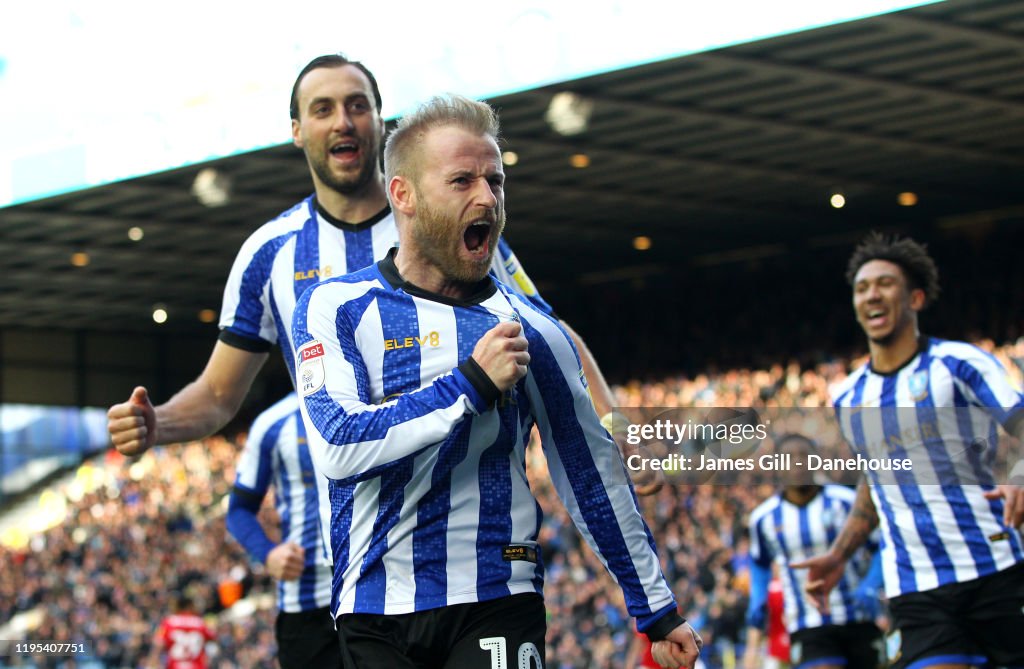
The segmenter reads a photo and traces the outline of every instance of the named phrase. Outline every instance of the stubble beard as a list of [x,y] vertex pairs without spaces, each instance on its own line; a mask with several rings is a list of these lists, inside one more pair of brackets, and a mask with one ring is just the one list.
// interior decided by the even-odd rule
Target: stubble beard
[[[342,195],[351,196],[362,192],[375,176],[375,163],[377,152],[373,152],[373,158],[368,160],[368,154],[363,154],[361,164],[355,176],[339,175],[331,169],[329,151],[326,157],[312,156],[307,152],[307,160],[320,182],[332,190]],[[360,150],[366,150],[364,146],[360,145]]]

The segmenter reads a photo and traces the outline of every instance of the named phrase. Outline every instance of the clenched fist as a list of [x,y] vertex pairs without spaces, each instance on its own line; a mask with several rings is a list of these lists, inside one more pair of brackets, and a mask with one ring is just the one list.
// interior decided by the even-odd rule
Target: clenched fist
[[501,322],[486,333],[477,343],[471,356],[488,376],[501,393],[507,391],[526,375],[530,358],[527,339],[522,335],[522,325],[517,322]]

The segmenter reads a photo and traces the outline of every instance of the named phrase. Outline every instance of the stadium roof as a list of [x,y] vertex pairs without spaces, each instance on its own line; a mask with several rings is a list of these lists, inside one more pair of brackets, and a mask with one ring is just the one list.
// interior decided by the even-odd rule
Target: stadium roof
[[[508,237],[542,290],[556,292],[561,282],[594,284],[670,275],[682,267],[699,268],[852,244],[868,227],[887,227],[948,233],[972,226],[1021,222],[1024,208],[1024,0],[952,0],[948,2],[613,72],[492,99],[501,112],[506,149],[517,153],[518,163],[507,167]],[[68,328],[103,331],[194,334],[211,331],[198,312],[219,309],[223,283],[238,246],[253,229],[310,192],[310,179],[301,152],[286,145],[0,210],[0,328]],[[593,104],[587,131],[576,135],[559,135],[544,118],[554,94],[572,91]],[[195,178],[203,167],[213,167],[232,182],[230,202],[220,207],[204,207],[191,192]],[[155,304],[165,305],[170,319],[160,327],[149,317]],[[916,194],[916,206],[900,206],[896,200],[903,191]],[[847,199],[842,210],[829,206],[835,192]],[[650,250],[633,248],[638,236],[650,238]],[[585,154],[588,168],[570,164],[574,154]],[[88,254],[88,265],[71,265],[75,253]],[[140,241],[128,239],[133,226],[144,232]]]

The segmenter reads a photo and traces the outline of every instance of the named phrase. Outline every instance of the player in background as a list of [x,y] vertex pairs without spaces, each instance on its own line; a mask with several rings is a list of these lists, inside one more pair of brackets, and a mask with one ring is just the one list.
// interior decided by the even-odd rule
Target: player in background
[[[265,565],[268,573],[278,581],[277,596],[278,615],[275,624],[279,663],[282,669],[293,669],[341,667],[341,659],[335,631],[329,614],[332,572],[327,560],[319,559],[322,541],[315,474],[299,410],[297,394],[292,392],[258,416],[250,429],[247,441],[238,461],[235,484],[230,494],[226,525],[229,532],[247,551],[253,560]],[[275,504],[281,527],[281,542],[275,543],[269,537],[257,517],[266,493],[273,487]]]
[[808,588],[819,606],[827,610],[827,594],[838,584],[846,563],[877,525],[881,527],[883,576],[893,624],[886,646],[893,667],[962,669],[988,661],[998,666],[1024,666],[1024,553],[1019,528],[1024,519],[1024,500],[1017,475],[1011,475],[1009,483],[997,485],[992,467],[998,444],[998,425],[1020,439],[1024,430],[1024,396],[1011,383],[1006,372],[994,357],[969,344],[921,335],[918,324],[919,313],[939,296],[938,269],[924,247],[912,239],[888,238],[874,232],[855,249],[848,264],[847,278],[853,289],[853,306],[857,321],[867,337],[870,359],[833,390],[833,403],[842,433],[855,452],[867,457],[910,458],[913,469],[890,472],[868,471],[858,487],[854,508],[828,552],[793,567],[809,567]]
[[[279,345],[294,383],[294,351],[289,331],[295,302],[305,289],[325,278],[359,270],[383,258],[399,239],[380,171],[380,151],[384,135],[381,96],[376,79],[365,65],[336,54],[314,58],[302,69],[293,86],[290,107],[293,143],[304,151],[314,185],[313,194],[255,231],[240,248],[227,282],[220,317],[221,334],[201,375],[166,402],[154,408],[144,387],[136,387],[128,400],[108,410],[108,429],[114,446],[124,455],[138,455],[154,445],[192,441],[208,435],[223,427],[237,412],[273,346]],[[490,266],[496,277],[550,314],[552,310],[540,295],[503,238]],[[609,427],[614,398],[593,357],[581,339],[563,322],[578,347],[595,406]],[[637,473],[641,493],[655,492],[661,483],[646,472]]]
[[207,669],[206,645],[215,639],[214,633],[195,611],[191,600],[186,594],[176,594],[173,600],[173,613],[161,622],[156,635],[157,644],[164,650],[166,660],[165,669]]
[[[884,664],[881,632],[874,622],[879,608],[880,566],[877,550],[877,537],[873,537],[847,564],[838,587],[832,591],[828,614],[818,611],[804,591],[807,577],[806,570],[794,569],[790,564],[824,552],[838,534],[852,508],[855,494],[850,488],[833,484],[818,485],[802,464],[817,450],[811,439],[799,434],[786,434],[776,440],[776,451],[790,456],[795,466],[783,475],[788,479],[781,490],[760,504],[750,515],[751,592],[747,614],[748,636],[752,633],[757,641],[766,625],[768,589],[773,565],[777,568],[783,587],[786,627],[789,634],[791,663],[794,669],[840,669],[876,669]],[[748,646],[747,669],[756,668],[752,648]]]
[[319,471],[329,477],[335,574],[332,600],[346,668],[435,666],[481,669],[497,666],[544,667],[545,623],[543,571],[537,540],[542,513],[531,493],[525,471],[525,450],[531,428],[537,425],[553,483],[586,541],[617,579],[639,628],[655,641],[654,656],[664,667],[694,666],[701,640],[678,613],[618,450],[596,416],[572,340],[554,319],[492,279],[487,270],[504,224],[504,175],[498,145],[498,123],[489,106],[457,96],[435,98],[399,122],[384,151],[388,193],[399,222],[401,244],[377,265],[309,288],[295,308],[296,371],[311,451]]

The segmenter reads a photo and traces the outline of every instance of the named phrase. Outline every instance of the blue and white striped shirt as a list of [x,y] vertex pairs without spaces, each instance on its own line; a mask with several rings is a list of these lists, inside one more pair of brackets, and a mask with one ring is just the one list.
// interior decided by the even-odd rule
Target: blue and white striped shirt
[[826,552],[841,530],[851,510],[856,494],[851,488],[827,483],[813,499],[803,506],[791,503],[779,493],[762,502],[751,514],[749,523],[751,559],[763,567],[769,567],[773,561],[777,564],[784,590],[784,618],[789,632],[826,625],[873,621],[873,613],[860,607],[855,594],[869,567],[872,553],[877,550],[877,533],[847,564],[842,578],[829,595],[829,615],[819,612],[804,592],[809,572],[805,569],[792,569],[788,565]]
[[[473,299],[450,301],[403,283],[391,255],[374,267],[320,284],[303,295],[296,309],[294,333],[303,416],[318,469],[329,476],[335,573],[332,609],[335,615],[356,612],[400,614],[528,592],[542,593],[543,571],[537,539],[542,513],[531,493],[525,472],[525,450],[533,425],[538,426],[554,485],[585,539],[619,582],[629,609],[642,631],[676,606],[661,571],[653,540],[641,516],[619,452],[594,413],[575,348],[562,327],[501,285],[488,283]],[[527,376],[490,408],[465,368],[478,339],[500,321],[520,320],[532,355]]]
[[[278,582],[278,609],[289,613],[324,608],[330,604],[332,571],[322,546],[316,477],[302,423],[297,395],[293,392],[259,415],[253,423],[246,444],[237,464],[235,485],[227,528],[257,560],[264,563],[271,544],[261,528],[252,528],[256,513],[270,486],[274,487],[276,507],[280,521],[282,543],[289,542],[297,544],[305,550],[305,569],[298,580]],[[238,519],[239,512],[248,517]]]
[[[293,382],[295,353],[291,337],[291,326],[295,303],[305,290],[325,278],[341,276],[370,266],[398,244],[398,235],[393,213],[385,208],[376,217],[359,224],[349,224],[336,220],[320,208],[312,195],[254,231],[238,252],[225,287],[220,319],[221,340],[237,348],[257,352],[267,351],[275,344],[279,344]],[[507,243],[500,238],[492,265],[492,274],[524,296],[547,314],[553,311],[539,294]],[[321,494],[322,525],[329,528],[330,511],[325,478],[316,477]]]
[[867,472],[884,539],[882,549],[884,581],[888,597],[931,589],[951,583],[968,581],[1005,569],[1024,559],[1020,532],[1003,524],[1003,500],[986,500],[982,493],[994,487],[993,463],[997,444],[997,424],[1011,428],[1023,417],[1024,396],[1013,387],[1005,370],[992,356],[967,343],[923,338],[918,353],[896,372],[879,374],[866,363],[833,390],[834,405],[841,430],[855,451],[865,457],[908,458],[914,463],[911,471]]

